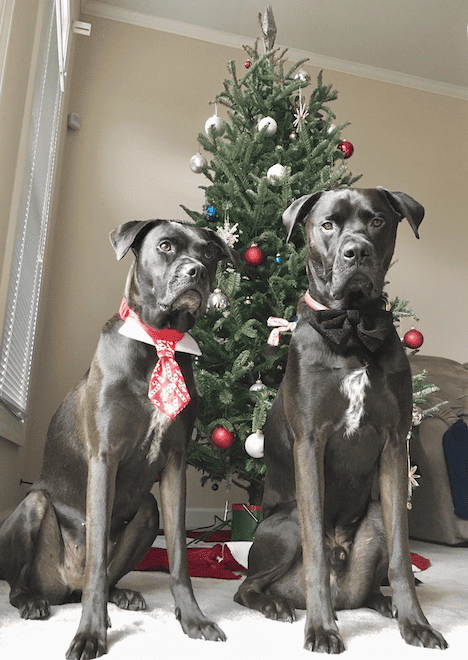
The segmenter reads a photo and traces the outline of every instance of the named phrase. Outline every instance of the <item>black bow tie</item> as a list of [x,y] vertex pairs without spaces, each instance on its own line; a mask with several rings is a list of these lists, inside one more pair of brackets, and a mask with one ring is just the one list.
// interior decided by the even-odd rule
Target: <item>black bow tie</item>
[[314,310],[309,308],[306,319],[312,327],[328,340],[339,346],[343,345],[350,337],[355,336],[372,352],[376,351],[394,328],[393,321],[393,316],[391,312],[376,308],[370,308],[359,310]]

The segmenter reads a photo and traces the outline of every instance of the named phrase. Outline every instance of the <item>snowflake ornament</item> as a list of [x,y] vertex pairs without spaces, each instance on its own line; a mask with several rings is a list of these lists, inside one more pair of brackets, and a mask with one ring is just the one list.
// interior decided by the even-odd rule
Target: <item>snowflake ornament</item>
[[224,221],[224,227],[217,227],[216,232],[221,239],[230,247],[234,247],[239,238],[239,236],[242,232],[240,229],[237,234],[238,227],[238,223],[231,226],[227,217],[226,217]]
[[302,95],[299,94],[298,99],[299,103],[298,108],[294,114],[295,118],[293,124],[297,131],[301,131],[303,126],[306,122],[309,112],[305,103],[303,99]]

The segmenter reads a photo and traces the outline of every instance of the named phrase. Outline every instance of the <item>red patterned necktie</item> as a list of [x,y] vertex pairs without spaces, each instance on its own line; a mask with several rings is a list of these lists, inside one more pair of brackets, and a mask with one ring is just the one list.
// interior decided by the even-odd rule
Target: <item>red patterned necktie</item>
[[129,306],[124,297],[119,310],[119,317],[124,321],[129,317],[134,318],[150,337],[154,343],[158,357],[157,362],[151,376],[148,393],[148,398],[162,413],[172,420],[187,406],[191,399],[180,368],[174,356],[176,344],[183,338],[185,334],[173,329],[155,329],[142,322],[134,311]]

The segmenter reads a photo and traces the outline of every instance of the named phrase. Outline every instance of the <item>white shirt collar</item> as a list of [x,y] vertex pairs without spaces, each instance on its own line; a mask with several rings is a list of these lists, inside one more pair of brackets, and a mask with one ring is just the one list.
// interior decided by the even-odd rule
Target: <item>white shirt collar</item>
[[[129,316],[124,322],[118,332],[124,336],[154,346],[154,343],[152,339],[141,326],[136,319]],[[183,352],[199,356],[202,355],[201,351],[196,341],[189,333],[185,333],[183,337],[176,345],[176,351]]]

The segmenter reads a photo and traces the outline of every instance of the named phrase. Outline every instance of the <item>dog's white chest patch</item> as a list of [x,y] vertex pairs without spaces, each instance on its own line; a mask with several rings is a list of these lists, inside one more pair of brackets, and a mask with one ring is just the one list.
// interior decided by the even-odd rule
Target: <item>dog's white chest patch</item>
[[365,366],[348,374],[343,380],[340,388],[342,393],[349,399],[349,404],[345,414],[345,435],[350,436],[358,430],[364,413],[364,408],[366,389],[369,386],[370,382],[367,372],[367,367]]
[[156,408],[155,408],[152,414],[145,440],[145,444],[149,443],[146,459],[150,465],[157,459],[159,455],[162,437],[170,424],[171,424],[171,420]]

